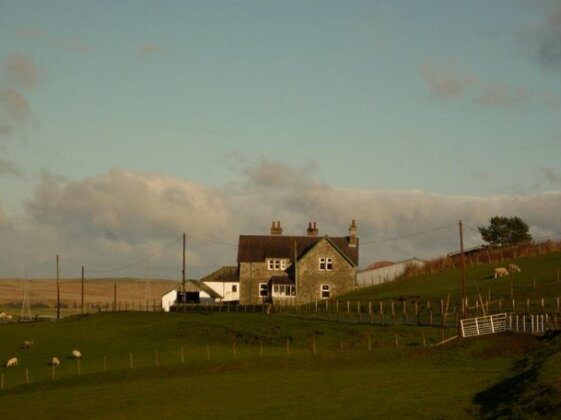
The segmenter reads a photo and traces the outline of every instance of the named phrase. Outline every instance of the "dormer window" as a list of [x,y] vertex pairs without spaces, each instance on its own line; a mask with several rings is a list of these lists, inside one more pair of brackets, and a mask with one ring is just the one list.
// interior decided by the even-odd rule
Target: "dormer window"
[[282,259],[269,259],[268,258],[267,263],[268,270],[273,271],[282,271],[286,269],[286,260]]
[[333,267],[333,263],[332,258],[328,257],[320,257],[319,260],[319,271],[332,271]]

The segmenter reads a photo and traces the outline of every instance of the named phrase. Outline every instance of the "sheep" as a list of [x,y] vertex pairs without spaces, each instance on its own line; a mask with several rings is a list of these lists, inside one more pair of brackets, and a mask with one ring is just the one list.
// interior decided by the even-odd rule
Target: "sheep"
[[60,362],[58,358],[57,357],[53,357],[51,361],[51,365],[56,367],[60,366]]
[[18,359],[16,357],[12,357],[7,361],[5,366],[8,368],[11,367],[18,366]]
[[72,351],[72,354],[73,358],[78,359],[82,357],[82,355],[80,351],[75,349],[75,350]]
[[26,349],[26,350],[31,348],[32,347],[34,343],[33,344],[33,339],[29,340],[25,340],[23,344],[23,348]]
[[507,269],[503,267],[498,267],[500,268],[495,268],[494,273],[494,278],[506,276],[510,275]]
[[509,267],[508,267],[511,273],[517,272],[521,272],[521,270],[518,265],[514,264],[509,264]]

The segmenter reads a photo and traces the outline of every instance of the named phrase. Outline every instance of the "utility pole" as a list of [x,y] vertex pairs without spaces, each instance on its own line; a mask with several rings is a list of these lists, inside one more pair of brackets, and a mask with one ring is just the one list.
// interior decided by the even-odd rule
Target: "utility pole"
[[185,303],[186,296],[185,294],[186,270],[186,235],[184,231],[183,236],[183,249],[182,270],[182,300],[183,312],[187,311],[186,310]]
[[84,266],[82,266],[81,269],[81,313],[85,312],[84,311]]
[[465,264],[464,254],[463,237],[463,227],[462,220],[460,220],[459,223],[460,248],[461,275],[462,287],[462,317],[465,318],[467,317],[466,298],[466,287]]
[[299,304],[301,300],[300,294],[299,279],[298,273],[297,270],[297,246],[296,239],[294,239],[294,251],[293,262],[294,276],[296,291],[296,303]]
[[59,254],[57,254],[56,257],[56,283],[57,303],[57,320],[61,319],[60,318],[60,297],[59,278]]

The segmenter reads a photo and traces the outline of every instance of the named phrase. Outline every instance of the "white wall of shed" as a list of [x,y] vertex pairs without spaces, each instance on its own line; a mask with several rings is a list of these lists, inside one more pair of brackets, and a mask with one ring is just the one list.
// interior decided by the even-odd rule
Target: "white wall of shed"
[[417,260],[409,260],[387,266],[360,272],[357,273],[356,282],[359,287],[367,287],[392,281],[404,274],[406,268],[410,265],[414,265],[420,267],[424,266],[424,262]]

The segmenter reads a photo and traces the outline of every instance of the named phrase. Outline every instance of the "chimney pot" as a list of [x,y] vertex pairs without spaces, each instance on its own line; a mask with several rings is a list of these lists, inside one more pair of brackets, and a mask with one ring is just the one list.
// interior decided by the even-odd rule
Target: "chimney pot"
[[277,221],[276,224],[273,220],[270,234],[273,235],[282,235],[282,231],[283,231],[280,225],[280,221]]

